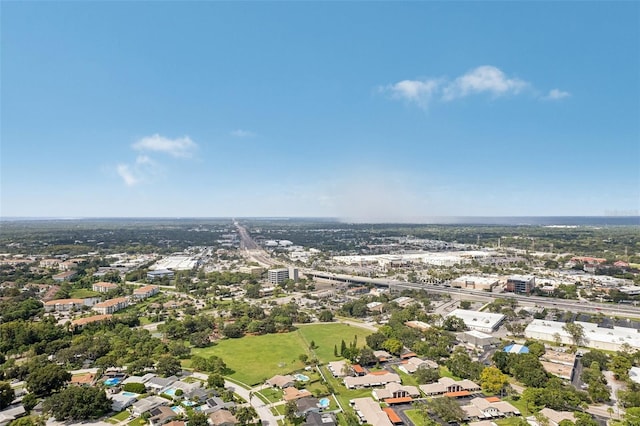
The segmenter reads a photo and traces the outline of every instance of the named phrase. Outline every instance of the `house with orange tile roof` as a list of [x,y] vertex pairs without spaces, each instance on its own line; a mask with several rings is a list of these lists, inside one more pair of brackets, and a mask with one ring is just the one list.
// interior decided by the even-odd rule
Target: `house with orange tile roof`
[[127,298],[123,297],[111,299],[97,304],[93,306],[93,310],[103,315],[108,314],[112,314],[118,311],[127,307],[129,303]]
[[44,303],[44,308],[45,312],[49,312],[56,311],[58,312],[63,311],[69,311],[75,309],[80,309],[86,305],[84,299],[74,298],[68,299],[57,299],[48,301]]
[[134,290],[133,295],[134,299],[144,299],[152,296],[158,293],[159,291],[159,286],[149,285],[147,286],[141,287]]
[[97,292],[104,293],[118,288],[118,285],[114,283],[108,282],[97,282],[92,285],[92,290]]

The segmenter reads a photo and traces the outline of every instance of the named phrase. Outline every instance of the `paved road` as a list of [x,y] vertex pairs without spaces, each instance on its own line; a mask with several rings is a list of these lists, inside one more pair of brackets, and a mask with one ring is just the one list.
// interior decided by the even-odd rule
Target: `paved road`
[[[225,387],[231,390],[245,400],[249,402],[256,411],[263,425],[268,425],[277,426],[278,419],[271,411],[268,405],[264,403],[261,399],[256,396],[250,398],[250,394],[252,391],[225,379]],[[208,375],[201,373],[194,372],[193,377],[206,381],[208,379]]]

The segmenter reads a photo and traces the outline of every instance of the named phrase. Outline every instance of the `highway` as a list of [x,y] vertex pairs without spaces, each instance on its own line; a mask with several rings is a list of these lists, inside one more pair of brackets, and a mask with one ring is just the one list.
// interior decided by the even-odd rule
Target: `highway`
[[[586,301],[568,300],[509,293],[491,293],[480,290],[462,289],[433,284],[405,282],[380,278],[372,278],[307,269],[301,269],[300,273],[311,277],[356,284],[367,284],[394,289],[419,289],[434,293],[455,295],[462,299],[466,296],[472,296],[478,300],[485,300],[489,302],[498,298],[511,298],[521,302],[531,304],[545,308],[563,310],[571,312],[581,312],[600,313],[611,316],[623,316],[640,318],[640,308],[622,304],[609,304]],[[241,247],[251,259],[267,267],[282,263],[281,261],[272,259],[267,252],[258,245],[251,237],[246,229],[234,220],[234,224],[238,230],[241,240]]]
[[269,254],[256,243],[251,237],[245,227],[239,224],[238,220],[234,220],[234,224],[238,231],[240,238],[240,248],[250,260],[258,263],[264,267],[271,267],[281,263],[283,262],[272,259]]

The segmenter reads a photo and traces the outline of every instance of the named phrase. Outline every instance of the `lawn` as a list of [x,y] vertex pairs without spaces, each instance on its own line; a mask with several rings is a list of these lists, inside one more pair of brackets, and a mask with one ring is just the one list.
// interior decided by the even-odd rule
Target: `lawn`
[[[298,358],[300,354],[308,354],[308,350],[297,332],[278,334],[271,334],[259,336],[247,336],[237,339],[228,339],[219,341],[217,345],[207,348],[193,348],[191,354],[206,357],[213,355],[220,356],[231,370],[235,371],[229,377],[246,384],[255,385],[263,382],[276,374],[286,374],[304,367],[304,365]],[[189,361],[185,361],[185,366],[189,367]]]
[[334,346],[339,350],[343,339],[348,346],[357,336],[357,343],[359,347],[366,345],[366,337],[372,333],[371,331],[357,327],[339,323],[333,324],[313,324],[300,326],[298,331],[308,345],[312,340],[317,347],[315,353],[318,359],[323,363],[336,360],[342,358],[334,356]]
[[81,298],[100,297],[101,293],[86,289],[78,289],[70,292],[69,294],[71,298]]
[[128,410],[124,410],[119,413],[111,417],[109,420],[115,420],[116,422],[120,422],[125,420],[130,416],[130,412],[126,411]]
[[[272,334],[257,336],[246,336],[242,338],[221,340],[214,346],[207,348],[192,348],[192,354],[207,357],[213,355],[220,356],[234,373],[230,375],[231,378],[249,385],[255,385],[263,382],[276,374],[287,374],[302,369],[305,365],[297,358],[302,354],[311,355],[309,351],[309,345],[312,340],[317,347],[315,353],[319,360],[324,363],[340,358],[334,356],[334,344],[339,348],[343,339],[348,344],[357,336],[358,345],[362,346],[366,343],[365,339],[371,332],[364,329],[343,324],[315,324],[302,326],[296,331],[290,333]],[[185,360],[184,365],[189,368],[190,362]]]
[[413,409],[411,410],[406,410],[405,413],[413,423],[416,426],[424,426],[425,424],[424,418],[418,409]]

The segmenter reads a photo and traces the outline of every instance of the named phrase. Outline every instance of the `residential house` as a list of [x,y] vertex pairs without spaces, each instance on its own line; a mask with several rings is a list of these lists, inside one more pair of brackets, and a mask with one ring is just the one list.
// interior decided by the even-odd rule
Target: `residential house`
[[221,409],[210,414],[209,417],[209,423],[213,426],[235,426],[238,422],[236,418],[230,411],[225,409]]
[[496,397],[485,398],[477,397],[470,400],[468,404],[461,407],[465,414],[465,420],[480,420],[517,415],[520,415],[519,410],[509,403],[501,400]]
[[127,307],[128,305],[128,299],[124,297],[118,297],[120,298],[111,299],[97,304],[93,306],[94,310],[101,314],[112,314],[118,311]]
[[331,412],[323,413],[314,412],[310,412],[306,417],[305,422],[302,424],[305,426],[337,426],[335,415]]
[[154,295],[158,293],[159,291],[159,286],[149,285],[144,287],[136,288],[133,292],[133,297],[140,300],[145,299]]
[[97,282],[92,285],[92,290],[98,292],[105,293],[109,291],[114,290],[118,288],[118,285],[114,283],[108,282]]
[[130,393],[122,392],[112,394],[108,394],[108,398],[111,399],[112,403],[111,407],[114,412],[119,412],[125,409],[134,404],[137,399],[138,395]]
[[145,384],[146,389],[152,392],[156,393],[160,393],[177,381],[179,379],[175,376],[171,376],[166,378],[156,377],[150,378]]
[[54,281],[59,282],[69,281],[70,280],[77,275],[77,271],[67,271],[54,275],[52,277]]
[[379,386],[383,386],[387,384],[392,382],[401,383],[400,377],[394,373],[390,373],[386,371],[381,371],[382,374],[372,373],[368,374],[364,376],[352,377],[344,377],[344,384],[348,389],[372,387]]
[[284,389],[295,385],[295,378],[290,375],[276,375],[266,381],[266,384],[273,387],[277,387],[281,389]]
[[380,363],[386,362],[393,358],[391,354],[386,351],[382,350],[376,350],[378,351],[373,351],[373,354],[377,359]]
[[201,407],[201,411],[205,413],[205,414],[209,414],[214,413],[221,410],[224,410],[235,407],[235,403],[231,402],[224,402],[221,398],[217,397],[213,397],[206,400],[206,407]]
[[64,311],[79,310],[85,306],[85,299],[74,298],[69,299],[61,299],[51,300],[44,303],[44,308],[45,312],[50,312],[54,311],[59,312]]
[[0,426],[6,426],[14,420],[26,415],[26,411],[23,405],[13,405],[15,406],[10,406],[0,411]]
[[347,376],[347,362],[344,360],[340,360],[342,361],[337,361],[329,362],[328,365],[329,370],[335,378],[336,377],[343,377]]
[[379,401],[383,401],[389,405],[403,403],[408,403],[420,396],[420,392],[417,387],[408,385],[404,386],[398,383],[389,383],[382,389],[376,389],[371,393],[375,399]]
[[436,396],[440,395],[451,396],[467,396],[474,392],[480,391],[481,387],[475,383],[468,379],[457,381],[447,377],[442,377],[435,383],[423,385],[419,386],[420,390],[427,396]]
[[98,315],[87,317],[75,319],[71,321],[71,329],[78,329],[83,327],[88,324],[98,322],[102,322],[110,320],[113,316],[110,314],[103,315]]
[[[549,426],[558,426],[564,420],[568,420],[575,424],[576,420],[575,415],[571,412],[561,411],[557,411],[546,407],[541,409],[539,413],[549,420]],[[535,421],[535,417],[533,420]]]
[[364,398],[356,398],[350,401],[353,404],[355,412],[363,423],[367,423],[373,426],[393,426],[387,414],[383,411],[378,403],[368,396]]
[[170,408],[166,406],[160,406],[155,408],[154,408],[149,411],[150,416],[149,419],[151,426],[159,426],[164,424],[172,420],[177,417],[177,414]]
[[438,364],[430,360],[423,360],[416,357],[412,357],[407,360],[402,362],[398,367],[402,372],[409,374],[415,373],[418,369],[425,368],[435,369],[438,368]]
[[284,389],[283,392],[283,399],[286,401],[291,401],[303,398],[312,396],[311,392],[305,389],[300,390],[292,386]]
[[137,416],[139,416],[145,413],[150,411],[155,408],[168,405],[170,402],[169,400],[156,396],[149,396],[134,403],[132,409],[132,413]]
[[320,412],[320,407],[318,398],[312,397],[303,397],[305,398],[300,398],[296,400],[296,412],[299,417],[305,417],[311,412]]

